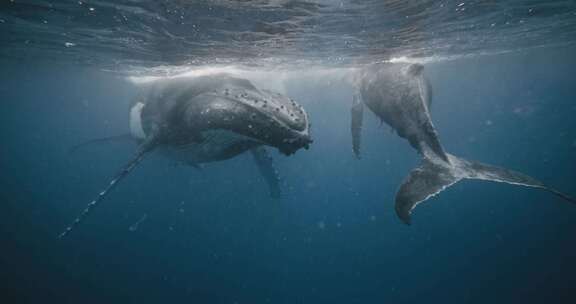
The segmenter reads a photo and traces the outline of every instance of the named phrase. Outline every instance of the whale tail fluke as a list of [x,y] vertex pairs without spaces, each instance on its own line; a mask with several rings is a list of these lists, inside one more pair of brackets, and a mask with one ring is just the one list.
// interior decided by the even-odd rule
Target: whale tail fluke
[[547,186],[542,182],[522,173],[495,166],[488,165],[478,162],[470,161],[448,154],[449,162],[446,162],[438,158],[432,158],[424,156],[421,165],[413,170],[401,185],[396,195],[395,202],[396,213],[405,224],[410,224],[412,210],[419,204],[436,195],[448,187],[463,179],[474,179],[492,181],[544,189],[568,201],[576,204],[576,199]]
[[110,182],[106,188],[98,194],[98,196],[85,207],[85,208],[67,228],[60,234],[59,234],[58,238],[64,238],[87,217],[92,210],[100,203],[121,180],[125,177],[143,160],[147,153],[151,151],[155,146],[155,141],[149,140],[141,144],[137,152],[134,156],[116,175]]

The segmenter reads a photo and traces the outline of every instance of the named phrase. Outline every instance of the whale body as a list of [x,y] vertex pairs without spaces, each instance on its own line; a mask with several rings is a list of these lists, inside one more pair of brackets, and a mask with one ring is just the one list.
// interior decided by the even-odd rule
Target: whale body
[[[265,146],[276,148],[283,154],[290,155],[302,148],[307,148],[312,141],[310,136],[308,116],[302,107],[289,98],[277,93],[256,88],[250,81],[225,74],[216,74],[207,76],[193,77],[181,77],[157,81],[145,87],[130,107],[130,137],[138,143],[138,149],[135,155],[111,181],[107,187],[93,200],[59,237],[64,237],[80,223],[107,195],[121,179],[128,175],[149,152],[158,150],[168,157],[195,167],[203,163],[226,160],[246,152],[251,152],[259,171],[267,182],[273,197],[278,197],[280,193],[279,177]],[[111,138],[94,140],[89,143],[126,138],[123,136],[116,136]]]
[[351,125],[353,152],[359,159],[364,106],[368,107],[379,118],[394,129],[399,136],[406,139],[418,152],[422,157],[422,164],[412,171],[400,186],[395,198],[395,209],[398,216],[404,223],[410,224],[412,211],[419,204],[436,195],[451,185],[463,179],[476,179],[507,183],[543,189],[551,192],[572,203],[576,203],[575,199],[549,187],[540,181],[522,173],[473,161],[466,160],[447,153],[441,145],[438,134],[432,122],[430,109],[432,100],[432,87],[423,72],[425,67],[420,64],[396,63],[383,63],[370,66],[359,73],[356,84],[357,88],[351,111]]

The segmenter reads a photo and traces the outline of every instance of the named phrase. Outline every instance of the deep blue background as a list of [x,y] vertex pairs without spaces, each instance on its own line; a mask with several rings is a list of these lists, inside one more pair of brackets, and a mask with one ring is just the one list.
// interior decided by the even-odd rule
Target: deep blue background
[[[0,233],[1,303],[419,303],[574,303],[576,207],[542,191],[474,180],[459,183],[416,209],[413,226],[405,226],[395,217],[392,201],[398,185],[419,160],[415,152],[369,113],[365,122],[362,161],[352,159],[348,118],[352,89],[343,82],[289,80],[286,93],[304,105],[311,116],[314,141],[312,148],[288,158],[273,153],[285,184],[284,199],[272,200],[248,155],[209,165],[202,171],[177,165],[157,155],[146,160],[67,240],[56,240],[57,236],[129,158],[135,147],[129,143],[95,146],[69,156],[67,149],[82,140],[127,132],[127,105],[137,90],[121,77],[91,69],[45,64],[14,64],[0,67]],[[575,49],[538,49],[494,56],[475,57],[429,64],[426,71],[434,87],[433,118],[447,151],[460,156],[525,172],[576,196],[576,66]],[[128,228],[146,213],[147,217],[134,232]]]

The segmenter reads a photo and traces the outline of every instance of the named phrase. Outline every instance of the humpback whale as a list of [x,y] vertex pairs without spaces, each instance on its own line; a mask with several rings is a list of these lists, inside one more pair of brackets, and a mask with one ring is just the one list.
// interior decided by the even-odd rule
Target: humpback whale
[[356,80],[357,91],[354,96],[351,111],[351,127],[353,151],[356,157],[360,159],[360,147],[364,105],[383,121],[393,128],[399,136],[407,140],[410,144],[423,157],[420,166],[413,170],[400,186],[395,198],[395,210],[398,217],[406,224],[411,224],[411,212],[419,204],[436,195],[448,187],[463,179],[475,179],[506,183],[543,189],[549,191],[570,202],[576,203],[575,199],[566,195],[523,173],[460,158],[445,152],[439,140],[438,134],[432,122],[430,111],[432,96],[432,89],[423,72],[424,66],[420,64],[396,63],[383,63],[370,66],[360,71]]
[[[90,212],[105,198],[110,191],[140,163],[147,154],[154,150],[158,150],[167,156],[195,167],[203,163],[225,160],[249,151],[252,155],[258,169],[268,184],[272,197],[278,197],[280,193],[279,178],[265,146],[276,147],[282,154],[291,155],[301,148],[308,148],[311,141],[307,114],[301,106],[287,97],[277,93],[256,88],[250,81],[225,74],[217,74],[208,76],[174,78],[156,81],[145,88],[131,104],[129,116],[130,120],[130,136],[138,142],[138,149],[133,157],[98,195],[59,236],[64,237],[85,219]],[[116,136],[108,139],[117,140],[126,136]],[[100,142],[107,139],[97,139],[88,143]]]

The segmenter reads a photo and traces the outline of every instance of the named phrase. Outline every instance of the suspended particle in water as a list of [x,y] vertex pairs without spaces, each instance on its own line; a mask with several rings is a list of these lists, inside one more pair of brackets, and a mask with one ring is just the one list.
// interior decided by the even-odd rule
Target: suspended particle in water
[[141,218],[129,227],[129,231],[133,232],[137,230],[140,224],[147,219],[147,214],[143,214]]

